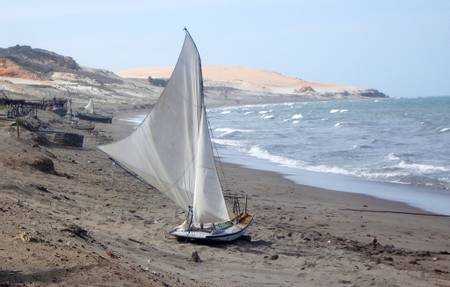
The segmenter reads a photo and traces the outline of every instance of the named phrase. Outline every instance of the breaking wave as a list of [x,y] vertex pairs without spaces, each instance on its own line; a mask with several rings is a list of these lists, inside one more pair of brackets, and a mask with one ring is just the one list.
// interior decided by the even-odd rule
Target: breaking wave
[[[450,97],[430,100],[394,99],[379,100],[379,104],[374,104],[378,99],[367,101],[340,101],[251,105],[216,109],[211,120],[214,125],[215,142],[222,148],[234,156],[233,151],[239,151],[240,156],[256,158],[280,165],[311,171],[349,175],[370,180],[417,185],[450,190],[450,155],[442,149],[448,142],[450,115],[446,109],[450,103]],[[433,103],[433,113],[427,113]],[[228,115],[220,113],[231,111],[232,116]],[[440,136],[438,141],[432,138]]]
[[[212,141],[214,143],[225,146],[237,147],[238,148],[243,147],[243,145],[242,141],[226,139],[223,139],[213,138]],[[240,149],[237,150],[242,151],[246,151],[242,149]]]
[[397,167],[404,169],[406,169],[417,173],[422,174],[437,172],[445,172],[450,171],[450,168],[445,167],[441,166],[437,166],[425,164],[411,163],[407,163],[404,161],[400,161],[400,163],[398,163]]
[[352,175],[353,173],[349,171],[342,168],[332,166],[322,165],[309,165],[303,161],[291,159],[286,157],[271,154],[266,150],[257,145],[251,147],[248,151],[249,155],[259,159],[267,160],[273,163],[283,166],[291,168],[297,168],[311,171],[320,172],[340,174],[347,175]]
[[328,112],[332,114],[335,113],[344,113],[349,111],[346,109],[332,109]]
[[215,132],[219,132],[220,134],[215,136],[220,137],[222,137],[233,134],[240,133],[247,133],[252,132],[255,130],[247,129],[242,129],[224,128],[218,128],[214,129]]
[[394,161],[399,160],[401,159],[394,153],[390,153],[387,155],[387,159],[390,161]]

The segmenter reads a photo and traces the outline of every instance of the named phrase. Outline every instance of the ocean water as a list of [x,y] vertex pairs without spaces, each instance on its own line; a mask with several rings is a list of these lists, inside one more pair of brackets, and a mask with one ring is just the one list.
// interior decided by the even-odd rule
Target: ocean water
[[450,214],[450,97],[434,97],[410,99],[374,99],[370,100],[306,102],[245,106],[211,109],[208,113],[214,144],[220,156],[227,161],[243,164],[251,167],[271,170],[282,173],[300,183],[345,191],[366,193],[375,196],[405,202],[431,211]]
[[222,160],[245,165],[250,167],[269,170],[281,173],[299,183],[343,191],[363,193],[383,198],[404,202],[434,212],[450,214],[450,97],[435,97],[411,99],[373,99],[369,100],[304,102],[227,107],[207,110],[214,146]]

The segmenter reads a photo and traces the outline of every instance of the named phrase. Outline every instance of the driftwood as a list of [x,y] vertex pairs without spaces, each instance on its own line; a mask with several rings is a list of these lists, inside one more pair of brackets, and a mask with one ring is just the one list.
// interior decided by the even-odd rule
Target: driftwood
[[73,235],[82,239],[87,240],[91,239],[90,235],[89,235],[88,231],[81,227],[75,224],[73,224],[69,226],[66,228],[60,230],[63,232],[67,232]]

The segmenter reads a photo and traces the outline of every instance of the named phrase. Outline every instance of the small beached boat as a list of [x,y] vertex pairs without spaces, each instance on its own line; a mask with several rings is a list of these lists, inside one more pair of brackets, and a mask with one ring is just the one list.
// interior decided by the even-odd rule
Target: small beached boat
[[91,98],[88,103],[84,108],[87,112],[77,112],[76,117],[83,120],[95,122],[109,123],[113,123],[112,122],[113,115],[104,115],[95,113],[94,106],[94,102],[92,98]]
[[[187,214],[184,223],[169,232],[179,239],[209,241],[232,241],[242,236],[253,220],[253,216],[247,212],[247,198],[242,196],[230,195],[233,205],[231,210],[228,209],[217,171],[213,153],[213,147],[210,136],[204,99],[202,74],[200,57],[194,42],[186,29],[186,37],[178,61],[167,85],[153,109],[131,135],[117,142],[98,147],[118,164],[145,182],[155,187],[176,203]],[[241,198],[245,198],[245,207],[241,210],[239,202]]]

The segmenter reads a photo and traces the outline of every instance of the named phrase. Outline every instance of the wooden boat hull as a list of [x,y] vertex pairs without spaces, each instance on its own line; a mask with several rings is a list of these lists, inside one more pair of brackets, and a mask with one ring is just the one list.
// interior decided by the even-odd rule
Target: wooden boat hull
[[54,108],[53,107],[52,112],[62,117],[64,117],[67,113],[67,109],[63,108]]
[[196,241],[211,242],[231,242],[236,240],[241,236],[245,235],[246,230],[253,220],[253,216],[248,214],[240,219],[239,223],[234,223],[230,221],[231,225],[225,229],[203,230],[199,229],[191,230],[187,230],[180,227],[176,228],[169,233],[174,236],[180,240]]
[[77,113],[76,116],[80,119],[88,121],[98,122],[107,123],[112,123],[112,120],[113,116],[111,115],[90,114],[86,113]]

